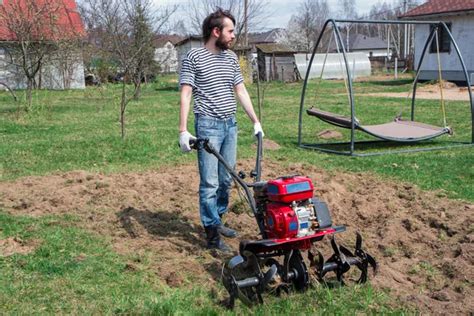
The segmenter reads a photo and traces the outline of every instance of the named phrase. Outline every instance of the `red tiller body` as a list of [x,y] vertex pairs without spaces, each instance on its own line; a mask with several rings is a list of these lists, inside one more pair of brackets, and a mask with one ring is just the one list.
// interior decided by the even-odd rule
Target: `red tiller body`
[[270,201],[284,203],[290,203],[294,201],[299,201],[309,199],[313,197],[313,193],[314,187],[312,182],[310,178],[303,176],[289,176],[287,177],[282,177],[275,180],[268,181],[268,197]]

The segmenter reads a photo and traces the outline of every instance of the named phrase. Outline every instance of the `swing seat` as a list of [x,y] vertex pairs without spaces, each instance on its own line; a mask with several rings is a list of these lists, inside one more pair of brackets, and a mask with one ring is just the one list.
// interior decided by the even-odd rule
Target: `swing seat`
[[[446,134],[450,134],[451,130],[446,127],[439,127],[414,121],[408,121],[397,118],[392,122],[375,125],[361,125],[357,118],[354,123],[354,128],[378,138],[385,140],[400,142],[414,142],[431,139]],[[318,118],[328,123],[339,127],[351,129],[351,119],[352,118],[313,108],[307,109],[307,114]]]

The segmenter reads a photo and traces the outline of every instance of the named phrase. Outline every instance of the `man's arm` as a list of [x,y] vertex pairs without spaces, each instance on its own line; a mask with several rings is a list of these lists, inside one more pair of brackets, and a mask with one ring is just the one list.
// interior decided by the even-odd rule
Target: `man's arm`
[[180,101],[180,107],[179,128],[179,133],[187,131],[187,124],[188,116],[190,108],[192,93],[192,88],[190,85],[184,84],[181,86]]
[[187,121],[190,108],[191,99],[192,95],[192,86],[185,84],[181,85],[180,106],[179,129],[179,141],[180,147],[183,152],[190,152],[191,148],[189,142],[191,140],[196,138],[187,131]]

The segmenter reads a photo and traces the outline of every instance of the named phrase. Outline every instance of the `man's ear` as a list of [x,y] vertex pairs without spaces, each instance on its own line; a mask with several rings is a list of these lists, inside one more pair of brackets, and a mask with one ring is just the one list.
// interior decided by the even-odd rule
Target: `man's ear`
[[217,27],[214,27],[212,30],[211,34],[217,38],[219,38],[220,34],[221,34],[221,30]]

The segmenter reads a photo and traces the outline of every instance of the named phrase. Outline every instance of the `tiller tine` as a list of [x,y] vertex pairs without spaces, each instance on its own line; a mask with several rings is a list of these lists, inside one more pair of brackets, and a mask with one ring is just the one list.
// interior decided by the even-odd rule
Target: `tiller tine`
[[358,231],[356,234],[356,240],[355,255],[364,260],[362,261],[367,261],[368,263],[372,268],[375,275],[377,272],[378,266],[375,259],[369,254],[362,250],[362,237]]
[[327,268],[325,271],[324,266],[325,264],[323,255],[320,251],[316,249],[317,254],[317,258],[316,260],[315,256],[311,250],[308,251],[308,258],[310,263],[310,267],[316,270],[317,276],[319,282],[324,282],[324,275],[328,272]]
[[[331,244],[334,254],[325,262],[320,252],[318,250],[319,256],[318,263],[314,265],[317,270],[319,279],[322,281],[327,272],[334,271],[339,282],[344,285],[343,275],[350,270],[350,266],[355,266],[360,270],[361,274],[359,278],[356,282],[359,283],[365,283],[368,278],[368,266],[370,265],[376,274],[377,264],[374,258],[363,250],[362,249],[362,236],[357,232],[356,239],[356,243],[355,252],[353,253],[344,246],[338,246],[333,235],[331,240]],[[314,260],[314,255],[311,254],[310,261],[312,264]]]
[[222,275],[223,283],[229,293],[229,308],[233,308],[235,303],[235,299],[238,298],[245,304],[249,306],[263,303],[262,294],[267,286],[275,277],[278,271],[277,266],[273,264],[264,274],[261,270],[256,256],[252,252],[245,251],[243,256],[234,256],[224,267]]

